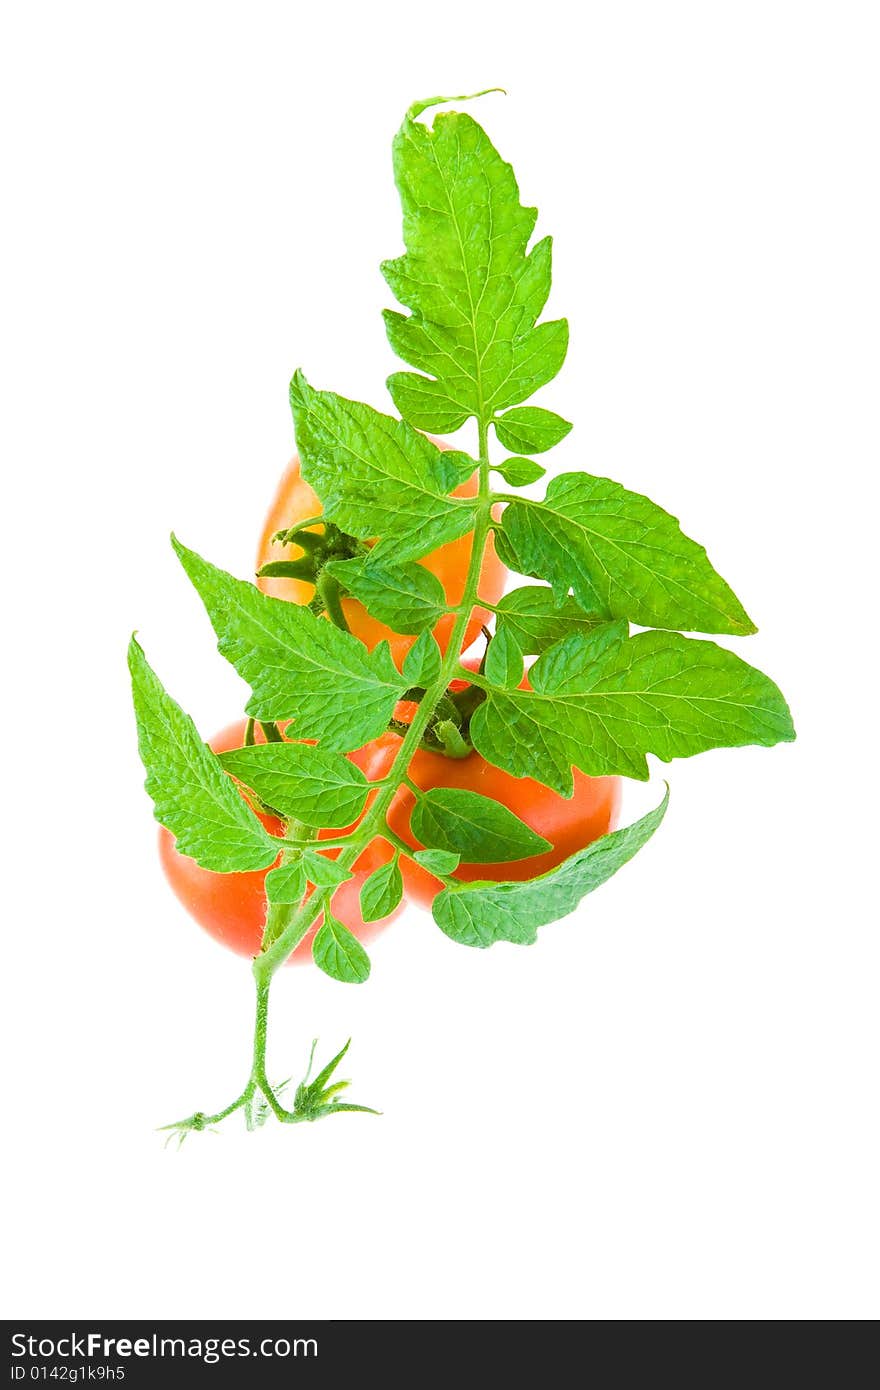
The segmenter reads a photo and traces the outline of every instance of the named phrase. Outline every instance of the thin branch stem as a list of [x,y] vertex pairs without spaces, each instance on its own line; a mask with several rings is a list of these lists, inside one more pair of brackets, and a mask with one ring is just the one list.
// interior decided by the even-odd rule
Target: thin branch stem
[[273,535],[272,540],[277,543],[286,544],[296,543],[297,533],[317,524],[324,524],[326,519],[321,513],[301,521],[289,528],[284,528]]
[[[282,851],[282,863],[306,847],[342,849],[335,863],[341,871],[350,870],[372,838],[385,838],[397,851],[412,859],[416,851],[387,825],[387,815],[398,789],[405,784],[415,795],[423,794],[406,772],[453,678],[460,674],[473,683],[474,674],[459,666],[460,653],[471,614],[478,601],[478,585],[487,540],[493,525],[488,453],[488,423],[485,419],[480,388],[479,441],[479,506],[476,513],[470,561],[461,602],[449,611],[456,614],[448,645],[435,681],[426,689],[411,723],[407,727],[387,776],[372,785],[379,790],[354,833],[327,841],[299,838],[305,827],[290,821],[291,838],[276,839]],[[269,904],[261,952],[253,961],[256,1002],[251,1074],[243,1093],[224,1110],[213,1116],[195,1115],[175,1128],[182,1132],[207,1126],[246,1106],[250,1115],[255,1094],[260,1093],[277,1119],[283,1123],[296,1123],[309,1116],[284,1108],[267,1078],[266,1063],[269,995],[273,976],[296,948],[321,913],[329,911],[334,889],[315,890],[301,905]],[[346,626],[341,610],[338,584],[334,593],[324,589],[321,596],[333,619]],[[276,725],[262,725],[266,738],[280,737]],[[448,875],[435,876],[446,885],[455,882]],[[301,528],[321,520],[315,517],[299,524]],[[339,1109],[365,1109],[340,1104]]]

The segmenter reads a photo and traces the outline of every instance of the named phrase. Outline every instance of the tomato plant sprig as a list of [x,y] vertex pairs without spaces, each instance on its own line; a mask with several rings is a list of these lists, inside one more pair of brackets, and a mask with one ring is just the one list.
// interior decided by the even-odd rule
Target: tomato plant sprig
[[[421,748],[472,759],[571,798],[576,776],[648,778],[648,753],[667,761],[718,747],[785,742],[795,736],[787,706],[775,683],[726,648],[684,632],[744,637],[756,629],[732,590],[669,512],[615,482],[580,471],[555,476],[540,500],[491,486],[494,471],[514,490],[536,483],[546,472],[531,456],[556,446],[572,428],[559,414],[524,402],[559,373],[568,345],[567,321],[541,319],[551,285],[551,240],[530,245],[537,212],[522,205],[513,172],[472,117],[456,110],[420,120],[440,97],[412,105],[394,142],[394,169],[403,209],[404,255],[383,265],[385,278],[406,313],[385,311],[388,341],[414,371],[395,372],[387,381],[398,418],[312,386],[298,370],[289,389],[303,477],[324,508],[274,537],[302,555],[272,562],[262,573],[310,581],[314,597],[298,605],[262,593],[173,540],[179,559],[206,607],[222,653],[251,687],[244,745],[216,756],[160,684],[134,638],[129,655],[142,757],[157,819],[176,837],[177,849],[214,873],[265,871],[266,915],[261,947],[253,962],[257,1008],[250,1071],[238,1098],[212,1116],[199,1111],[171,1128],[181,1137],[242,1109],[251,1128],[271,1114],[286,1124],[364,1108],[340,1101],[343,1083],[329,1081],[345,1049],[311,1082],[302,1082],[289,1109],[266,1073],[269,991],[275,973],[312,929],[314,962],[337,981],[362,983],[371,969],[363,944],[333,912],[337,893],[371,843],[385,841],[389,855],[360,889],[363,919],[375,921],[396,911],[405,888],[400,861],[418,864],[438,881],[432,916],[448,938],[469,946],[533,943],[539,928],[566,915],[637,853],[664,818],[669,796],[634,824],[586,843],[545,872],[503,878],[503,863],[538,858],[549,845],[505,804],[471,789],[426,790],[409,773]],[[469,557],[460,599],[454,603],[422,562],[433,550],[469,536]],[[341,603],[347,594],[393,632],[412,634],[395,663],[385,640],[369,648],[350,627]],[[479,590],[489,537],[510,570],[543,583],[522,585],[499,600]],[[477,609],[492,612],[496,625],[478,670],[461,664],[461,650]],[[392,729],[398,741],[380,776],[370,779],[352,755]],[[426,435],[454,432],[470,420],[476,427],[477,453],[441,448]],[[410,840],[399,832],[399,796],[411,798]],[[486,880],[461,881],[456,872],[466,864],[485,866]],[[510,455],[495,464],[490,457],[490,429]],[[276,836],[255,810],[275,815],[285,829]]]

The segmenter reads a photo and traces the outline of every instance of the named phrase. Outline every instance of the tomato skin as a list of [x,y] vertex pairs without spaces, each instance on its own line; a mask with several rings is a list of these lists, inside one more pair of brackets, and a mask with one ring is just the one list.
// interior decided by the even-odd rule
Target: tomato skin
[[[159,855],[165,874],[176,896],[194,919],[216,940],[239,955],[252,957],[259,953],[267,906],[264,883],[267,870],[226,874],[203,869],[194,860],[177,852],[174,837],[163,827],[159,829]],[[368,875],[390,858],[392,851],[385,841],[374,840],[355,863],[353,877],[340,886],[333,898],[332,911],[364,944],[373,939],[402,912],[402,904],[393,914],[379,922],[364,923],[359,904],[360,889]],[[240,720],[225,728],[208,742],[217,753],[243,746],[246,723]],[[311,961],[311,943],[323,917],[314,923],[286,963],[302,964]],[[275,818],[261,814],[260,819],[271,834],[282,834],[284,826]],[[347,831],[329,830],[320,833],[319,838],[335,838]],[[257,741],[264,742],[262,732],[257,728]],[[339,852],[335,850],[327,853],[335,858]],[[359,761],[359,754],[352,754],[352,760]]]
[[[291,547],[272,543],[273,534],[323,511],[321,503],[301,474],[299,459],[295,454],[282,477],[267,516],[258,548],[257,569],[272,561],[288,559],[300,553]],[[419,561],[440,580],[451,606],[461,601],[472,551],[472,536],[468,534],[437,549]],[[371,651],[383,638],[389,642],[393,659],[399,668],[417,636],[397,634],[370,616],[357,600],[345,596],[341,606],[351,630]],[[490,535],[481,570],[479,592],[489,603],[496,603],[504,591],[506,571],[497,556]],[[264,593],[301,604],[309,603],[314,594],[314,585],[299,579],[266,577],[257,579],[258,586]],[[491,615],[484,608],[475,608],[469,621],[462,649],[469,647]],[[442,651],[446,650],[455,620],[454,615],[444,615],[433,631]],[[474,496],[479,488],[476,474],[454,492],[456,496]],[[447,447],[440,441],[434,441],[441,448]]]
[[[476,750],[461,760],[419,748],[408,767],[408,775],[423,791],[442,786],[472,791],[497,800],[518,815],[528,826],[551,842],[552,849],[528,859],[503,863],[461,865],[452,876],[461,881],[521,881],[531,879],[553,868],[574,853],[616,827],[620,811],[622,780],[616,776],[589,778],[574,768],[574,794],[569,800],[530,778],[517,778],[487,762]],[[407,898],[428,910],[443,884],[423,868],[409,859],[400,859]],[[385,734],[364,750],[363,770],[371,780],[384,776],[400,741],[393,735]],[[405,787],[398,790],[388,814],[388,825],[407,843],[420,848],[408,825],[415,800],[414,794]],[[453,687],[463,688],[464,682],[455,681]]]

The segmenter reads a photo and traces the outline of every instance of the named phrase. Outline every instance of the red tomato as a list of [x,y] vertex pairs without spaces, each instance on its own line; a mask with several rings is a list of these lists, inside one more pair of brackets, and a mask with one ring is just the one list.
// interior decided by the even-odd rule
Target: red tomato
[[[238,954],[253,957],[259,952],[267,907],[264,885],[266,870],[225,874],[203,869],[194,860],[177,852],[174,838],[164,827],[160,827],[159,838],[160,859],[174,893],[199,924],[214,938]],[[332,911],[363,943],[371,940],[402,911],[402,906],[380,922],[364,923],[360,910],[359,894],[366,877],[393,855],[386,841],[374,840],[356,862],[353,875],[334,894]],[[209,741],[211,748],[218,753],[243,746],[246,723],[240,720],[224,729]],[[311,942],[323,918],[319,918],[292,954],[288,963],[305,963],[311,960]],[[271,817],[261,814],[260,818],[271,834],[283,834],[283,824]],[[321,831],[322,838],[335,838],[346,831]],[[361,753],[350,755],[362,767]],[[327,855],[335,858],[340,851],[332,850]],[[258,727],[258,741],[265,741]]]
[[[281,479],[265,523],[258,550],[257,569],[272,561],[296,558],[301,553],[295,547],[276,544],[271,540],[274,534],[322,511],[321,502],[301,475],[298,455],[294,457]],[[461,601],[472,550],[472,538],[469,534],[437,549],[419,562],[440,580],[451,606]],[[370,616],[359,601],[346,597],[342,599],[342,608],[350,629],[371,651],[383,637],[389,642],[393,658],[398,666],[416,640],[415,636],[397,634]],[[494,542],[490,535],[482,565],[479,592],[490,603],[496,603],[504,591],[506,571],[495,553]],[[304,580],[267,577],[257,579],[258,587],[267,594],[301,604],[309,603],[314,594],[314,586]],[[482,625],[491,617],[483,608],[474,608],[462,646],[464,650],[476,639]],[[446,651],[454,622],[454,615],[445,615],[437,624],[434,634],[442,650]],[[474,496],[478,488],[477,474],[456,490],[455,496]]]
[[[561,863],[566,858],[616,827],[619,817],[622,783],[619,777],[591,778],[574,769],[574,794],[569,800],[530,778],[518,779],[489,763],[475,751],[462,760],[419,749],[409,765],[408,775],[424,791],[443,786],[472,791],[499,801],[550,842],[553,849],[527,859],[505,863],[462,864],[453,876],[462,881],[491,880],[529,880]],[[400,860],[408,898],[428,909],[442,885],[433,875],[412,860]],[[371,781],[384,776],[400,742],[396,735],[386,734],[363,750],[361,766]],[[404,787],[395,796],[387,821],[398,835],[416,848],[422,848],[408,826],[415,799],[413,793]],[[464,682],[455,681],[452,688],[464,689]]]

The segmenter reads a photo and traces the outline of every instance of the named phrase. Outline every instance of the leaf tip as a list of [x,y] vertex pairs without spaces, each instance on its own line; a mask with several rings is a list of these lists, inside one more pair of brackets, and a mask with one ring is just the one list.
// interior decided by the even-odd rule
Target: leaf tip
[[138,640],[136,629],[132,632],[127,649],[127,661],[130,672],[134,675],[135,671],[135,667],[145,660],[145,655],[142,647]]
[[187,547],[181,542],[173,530],[169,537],[171,546],[178,558],[183,562],[185,557],[191,553]]
[[413,122],[426,110],[435,106],[474,100],[490,94],[499,94],[508,95],[507,90],[501,87],[493,87],[473,93],[454,96],[435,96],[413,102],[407,110],[405,118],[406,122]]
[[302,369],[297,366],[289,383],[289,399],[291,406],[304,405],[307,391],[311,389]]

